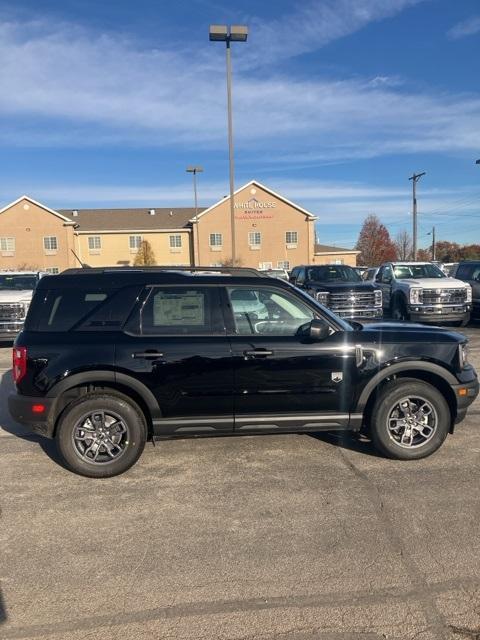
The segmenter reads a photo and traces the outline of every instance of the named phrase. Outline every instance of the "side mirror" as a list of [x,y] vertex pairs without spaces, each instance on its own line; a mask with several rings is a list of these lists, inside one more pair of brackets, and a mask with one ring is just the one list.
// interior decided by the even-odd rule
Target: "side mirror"
[[313,341],[321,341],[327,338],[330,334],[330,326],[325,320],[321,319],[313,319],[310,324],[307,331],[307,337]]
[[384,284],[390,284],[392,281],[392,277],[390,276],[384,276],[383,281]]

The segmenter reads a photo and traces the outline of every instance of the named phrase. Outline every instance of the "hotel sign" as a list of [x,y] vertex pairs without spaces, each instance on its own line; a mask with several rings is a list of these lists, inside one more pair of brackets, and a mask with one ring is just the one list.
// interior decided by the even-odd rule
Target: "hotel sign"
[[234,202],[234,208],[237,214],[235,219],[265,219],[272,218],[271,210],[277,207],[277,203],[273,201],[261,201],[254,197],[251,197],[248,201],[240,202]]

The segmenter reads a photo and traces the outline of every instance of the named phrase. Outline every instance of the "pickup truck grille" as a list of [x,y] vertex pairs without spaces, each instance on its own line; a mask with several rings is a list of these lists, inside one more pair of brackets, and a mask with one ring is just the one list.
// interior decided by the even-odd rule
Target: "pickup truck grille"
[[6,322],[18,320],[23,320],[25,316],[25,308],[23,304],[19,303],[0,303],[0,322]]
[[334,310],[338,310],[355,308],[372,307],[375,305],[375,296],[374,292],[360,292],[350,291],[352,292],[330,293],[328,306]]
[[465,302],[467,292],[466,288],[460,288],[456,289],[423,289],[423,304],[461,304]]

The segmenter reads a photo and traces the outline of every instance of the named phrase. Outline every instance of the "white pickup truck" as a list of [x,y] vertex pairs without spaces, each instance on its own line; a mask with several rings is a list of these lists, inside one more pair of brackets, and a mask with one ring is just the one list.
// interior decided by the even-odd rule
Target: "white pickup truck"
[[375,278],[375,282],[382,290],[383,306],[395,320],[409,320],[418,322],[439,324],[445,322],[453,322],[465,327],[469,322],[472,302],[472,290],[470,285],[460,280],[448,276],[434,264],[427,262],[390,262],[382,264]]
[[0,271],[0,341],[7,340],[13,340],[18,332],[22,329],[25,319],[37,282],[48,273],[33,271]]

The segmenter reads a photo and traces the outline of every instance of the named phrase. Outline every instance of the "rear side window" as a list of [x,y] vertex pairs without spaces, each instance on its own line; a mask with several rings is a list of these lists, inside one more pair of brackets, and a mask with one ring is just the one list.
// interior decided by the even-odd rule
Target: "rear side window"
[[76,327],[93,312],[102,307],[116,291],[111,289],[60,289],[44,291],[38,291],[35,295],[27,318],[26,329],[50,332],[61,332],[68,331]]
[[477,278],[480,271],[480,265],[471,265],[473,264],[468,265],[460,264],[456,272],[455,277],[461,279],[469,280],[473,280]]
[[132,333],[143,335],[216,335],[225,333],[223,318],[221,311],[218,289],[209,287],[193,287],[151,287],[144,302],[139,310],[134,312],[133,316],[128,323],[127,330]]

